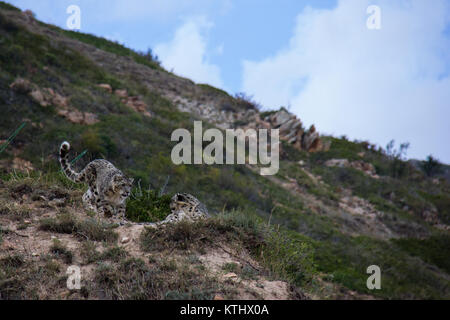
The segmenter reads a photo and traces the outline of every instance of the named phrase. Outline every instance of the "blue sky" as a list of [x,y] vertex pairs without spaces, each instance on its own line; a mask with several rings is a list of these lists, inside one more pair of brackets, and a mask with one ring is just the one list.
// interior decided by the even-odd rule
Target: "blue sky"
[[[153,49],[167,69],[200,83],[207,83],[223,88],[232,94],[244,91],[268,109],[287,106],[308,126],[314,123],[320,132],[339,136],[344,134],[353,139],[368,140],[384,147],[391,139],[412,143],[407,156],[422,159],[431,154],[450,164],[450,149],[448,141],[450,137],[450,1],[446,0],[280,0],[107,0],[92,1],[86,0],[15,0],[9,2],[23,9],[31,9],[39,19],[65,28],[68,15],[65,9],[73,3],[81,8],[81,31],[119,41],[129,47],[140,50]],[[378,5],[381,13],[381,30],[370,30],[365,26],[369,15],[366,11],[369,5]]]

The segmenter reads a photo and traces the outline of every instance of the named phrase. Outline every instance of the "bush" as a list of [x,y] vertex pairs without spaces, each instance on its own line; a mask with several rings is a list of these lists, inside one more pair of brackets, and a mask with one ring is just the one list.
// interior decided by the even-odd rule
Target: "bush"
[[0,1],[0,9],[10,10],[19,12],[22,11],[18,8],[14,6],[3,1]]
[[431,177],[439,172],[441,167],[441,163],[431,155],[429,155],[426,160],[427,161],[422,162],[421,165],[422,168],[428,177]]
[[111,227],[92,218],[82,221],[77,221],[71,214],[63,214],[56,218],[47,218],[40,221],[39,229],[45,231],[57,232],[58,233],[73,234],[77,235],[86,240],[98,241],[115,242],[119,235],[109,228]]
[[163,195],[159,196],[157,191],[153,190],[147,190],[143,191],[136,188],[133,193],[131,197],[127,200],[126,217],[130,220],[136,222],[155,222],[163,220],[169,215],[171,211],[170,209],[171,195]]
[[400,178],[405,174],[406,170],[406,164],[404,160],[406,156],[407,151],[410,145],[408,142],[402,143],[400,144],[399,149],[395,149],[395,141],[391,140],[386,147],[386,154],[390,160],[391,166],[391,174],[393,178]]
[[242,107],[247,110],[252,109],[256,110],[260,110],[261,108],[260,104],[255,101],[254,101],[252,96],[249,96],[242,92],[235,94],[235,98],[237,102],[237,105]]
[[296,285],[304,285],[310,281],[315,271],[315,266],[313,262],[313,252],[310,246],[299,238],[281,228],[268,225],[256,216],[250,213],[238,211],[234,211],[202,221],[194,222],[182,222],[167,226],[163,229],[148,228],[141,234],[141,246],[144,251],[161,251],[167,249],[172,251],[176,249],[181,250],[196,250],[200,252],[209,246],[226,243],[236,245],[236,250],[247,249],[256,260],[260,261],[263,267],[273,276],[280,278]]
[[50,252],[54,254],[58,257],[61,257],[66,263],[70,264],[72,261],[73,257],[73,253],[69,250],[67,248],[60,240],[54,239],[53,244],[50,249]]

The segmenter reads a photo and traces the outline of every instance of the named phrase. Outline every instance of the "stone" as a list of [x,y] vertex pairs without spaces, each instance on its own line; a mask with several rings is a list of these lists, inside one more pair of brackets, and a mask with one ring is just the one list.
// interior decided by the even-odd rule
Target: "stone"
[[311,126],[308,131],[305,132],[303,136],[302,143],[302,148],[309,152],[315,151],[319,151],[320,139],[319,134],[316,130],[314,125],[311,125]]
[[27,94],[28,93],[32,90],[32,86],[30,82],[30,81],[27,80],[22,78],[18,78],[12,83],[11,83],[9,87],[13,90],[23,94]]
[[17,157],[13,159],[13,161],[12,168],[16,170],[23,171],[33,171],[34,169],[32,163],[26,160]]
[[65,118],[70,122],[78,124],[91,125],[96,123],[99,122],[97,115],[96,115],[92,113],[82,112],[76,109],[73,110],[61,109],[57,111],[58,115],[59,115]]
[[135,111],[149,117],[151,117],[150,111],[146,111],[148,107],[146,103],[141,100],[140,97],[136,96],[130,96],[132,97],[127,97],[121,100],[121,102]]
[[291,119],[292,115],[285,111],[285,110],[281,110],[272,115],[271,120],[273,121],[271,121],[275,127],[276,129],[284,123]]
[[63,108],[67,108],[68,106],[68,98],[64,97],[61,95],[57,93],[54,93],[53,90],[49,89],[52,90],[48,92],[52,92],[51,97],[52,95],[52,104],[57,107]]
[[99,122],[97,115],[96,115],[92,113],[85,112],[84,115],[84,124],[89,125],[91,125]]
[[226,274],[222,277],[226,279],[237,278],[237,274],[232,272]]
[[114,92],[115,95],[121,98],[126,98],[128,97],[128,93],[126,89],[116,89]]
[[121,239],[121,243],[124,244],[128,243],[130,240],[130,238],[128,237],[124,237]]
[[22,13],[27,21],[29,23],[33,24],[35,20],[35,14],[30,10],[28,9],[22,12]]
[[297,124],[297,119],[293,118],[284,123],[279,127],[280,133],[281,134],[289,133],[290,132],[296,128],[292,128]]
[[348,159],[332,159],[325,162],[325,165],[329,167],[349,167],[350,165],[350,161],[349,163]]
[[216,294],[213,299],[214,300],[224,300],[224,297],[222,295],[218,294]]
[[425,221],[431,224],[438,224],[439,222],[438,216],[436,211],[434,210],[425,210],[422,212],[422,216]]
[[111,85],[104,83],[96,85],[98,86],[98,87],[103,89],[109,93],[112,93],[113,91]]
[[40,105],[40,106],[45,107],[49,106],[49,104],[46,100],[43,94],[39,89],[35,89],[29,94],[32,99]]
[[77,110],[73,110],[71,111],[66,111],[65,114],[66,119],[71,122],[74,123],[80,124],[83,123],[84,117],[83,113]]

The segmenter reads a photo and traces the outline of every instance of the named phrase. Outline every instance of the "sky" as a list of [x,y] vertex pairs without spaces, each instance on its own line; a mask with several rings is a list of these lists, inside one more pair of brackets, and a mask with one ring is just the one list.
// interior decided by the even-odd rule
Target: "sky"
[[[345,135],[351,139],[367,140],[383,147],[393,138],[397,143],[410,142],[408,158],[424,159],[429,153],[446,163],[450,162],[450,0],[229,0],[58,0],[9,0],[8,2],[22,9],[31,9],[41,21],[67,28],[67,7],[73,4],[81,8],[81,31],[114,40],[136,50],[145,51],[150,48],[156,53],[166,69],[200,83],[206,83],[223,89],[232,94],[244,92],[260,104],[264,110],[277,109],[283,105],[299,117],[307,128],[313,123],[320,133],[338,136]],[[375,13],[367,8],[374,5],[380,10]],[[375,20],[380,28],[370,28]]]

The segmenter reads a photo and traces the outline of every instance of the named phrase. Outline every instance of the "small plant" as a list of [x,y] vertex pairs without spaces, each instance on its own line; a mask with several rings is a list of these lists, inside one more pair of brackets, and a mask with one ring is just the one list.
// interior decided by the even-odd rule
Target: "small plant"
[[171,213],[170,209],[171,195],[167,194],[160,194],[155,190],[142,190],[139,185],[133,192],[131,197],[127,201],[126,215],[127,219],[137,222],[155,222],[163,220]]
[[232,272],[237,273],[239,270],[239,265],[233,262],[228,262],[230,263],[225,263],[222,267],[223,270],[227,272]]
[[391,140],[386,147],[386,154],[391,161],[391,174],[393,178],[399,178],[404,175],[406,167],[406,163],[403,161],[405,160],[407,151],[410,145],[408,142],[401,143],[398,150],[395,147],[395,141]]
[[86,240],[99,241],[113,242],[117,240],[118,236],[109,226],[92,218],[81,221],[77,221],[71,214],[63,214],[56,218],[47,218],[40,221],[39,230],[46,231],[69,234],[74,234]]
[[118,262],[124,259],[128,256],[128,254],[125,249],[122,248],[117,246],[115,246],[106,250],[106,251],[101,254],[100,259],[101,260],[109,260],[114,262]]
[[158,66],[162,63],[161,62],[159,59],[158,55],[154,54],[152,49],[150,48],[145,52],[137,52],[138,55],[143,58],[149,62],[157,64]]
[[431,177],[439,172],[442,166],[438,159],[434,158],[432,155],[428,155],[426,161],[422,162],[421,165],[422,168],[428,177]]
[[50,249],[50,252],[54,254],[58,257],[62,257],[65,262],[66,263],[70,264],[72,262],[73,256],[72,252],[69,250],[67,248],[60,240],[54,238],[53,243],[53,244]]
[[254,101],[252,96],[249,96],[243,92],[238,92],[240,93],[236,93],[235,96],[234,96],[237,101],[237,104],[244,107],[246,109],[253,109],[260,110],[261,108],[260,104],[258,102]]

